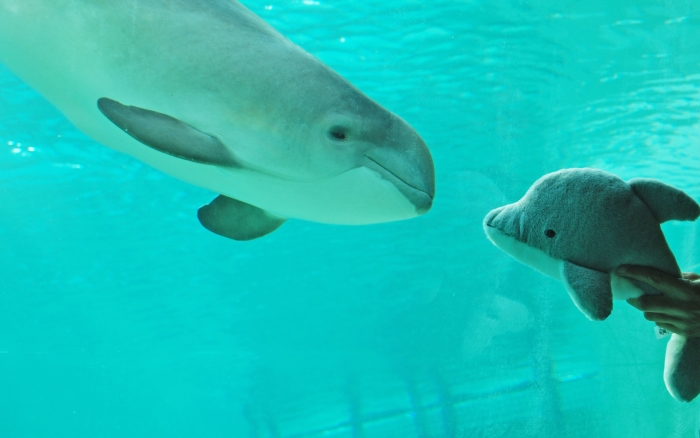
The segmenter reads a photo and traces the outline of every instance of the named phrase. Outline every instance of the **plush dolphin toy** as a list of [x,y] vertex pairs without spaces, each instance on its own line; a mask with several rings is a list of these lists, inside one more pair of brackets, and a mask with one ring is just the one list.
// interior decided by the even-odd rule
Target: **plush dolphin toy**
[[199,209],[198,218],[207,229],[235,240],[250,240],[272,232],[288,218],[335,224],[362,225],[413,218],[430,210],[435,190],[433,161],[425,142],[407,122],[375,102],[327,66],[298,47],[235,0],[137,0],[127,1],[67,0],[0,0],[0,61],[55,105],[76,127],[100,143],[133,156],[174,177],[221,194],[212,203]]
[[[652,267],[680,278],[681,271],[660,227],[661,223],[670,220],[696,220],[700,214],[700,205],[684,192],[657,180],[638,178],[625,182],[616,176],[600,170],[583,168],[562,170],[542,176],[518,202],[494,209],[486,215],[483,225],[487,235],[494,244],[519,261],[563,283],[577,307],[591,320],[603,320],[611,314],[614,299],[625,299],[661,292],[643,283],[616,275],[615,270],[622,265],[638,265]],[[679,400],[690,401],[700,393],[700,339],[684,337],[674,334],[667,346],[664,379],[669,392]]]

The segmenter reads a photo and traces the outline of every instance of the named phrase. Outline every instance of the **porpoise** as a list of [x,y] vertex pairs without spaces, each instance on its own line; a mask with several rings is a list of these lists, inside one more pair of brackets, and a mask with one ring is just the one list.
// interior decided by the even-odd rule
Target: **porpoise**
[[[625,299],[662,292],[641,282],[629,280],[614,273],[622,265],[638,265],[652,267],[679,278],[681,271],[659,225],[669,220],[691,221],[700,217],[700,205],[681,190],[653,179],[639,178],[626,182],[612,174],[599,169],[562,169],[537,180],[519,201],[493,210],[486,215],[483,225],[488,238],[498,247],[519,261],[562,282],[577,307],[591,320],[603,320],[609,316],[613,307],[613,299]],[[679,400],[690,401],[700,393],[700,338],[688,338],[673,334],[667,346],[664,379],[669,392]]]
[[288,218],[335,224],[368,224],[408,219],[430,210],[435,192],[433,160],[425,142],[407,122],[379,105],[327,66],[297,46],[235,0],[0,0],[0,61],[52,103],[78,128],[98,142],[141,160],[174,177],[221,194],[197,215],[204,226],[217,233],[238,240],[252,239],[270,233]]

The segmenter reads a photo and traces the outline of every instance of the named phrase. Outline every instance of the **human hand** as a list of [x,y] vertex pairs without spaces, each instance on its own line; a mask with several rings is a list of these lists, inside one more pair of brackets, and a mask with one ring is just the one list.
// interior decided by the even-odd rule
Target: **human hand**
[[663,292],[663,295],[645,295],[627,300],[630,305],[644,312],[644,317],[648,320],[655,322],[658,327],[666,329],[674,333],[688,337],[700,337],[700,275],[693,273],[684,273],[682,278],[677,278],[653,268],[637,266],[622,266],[617,269],[617,274],[626,277],[635,279],[648,284]]

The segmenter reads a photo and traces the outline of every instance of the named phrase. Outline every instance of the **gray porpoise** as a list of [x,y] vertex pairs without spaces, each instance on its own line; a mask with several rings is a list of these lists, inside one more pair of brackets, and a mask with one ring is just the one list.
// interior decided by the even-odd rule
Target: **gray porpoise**
[[100,143],[137,158],[177,178],[221,194],[215,201],[199,210],[200,221],[213,232],[242,241],[272,232],[289,217],[325,223],[360,225],[408,219],[429,211],[435,191],[433,162],[429,150],[419,135],[402,119],[385,109],[314,57],[299,48],[235,0],[0,0],[0,61],[55,105],[74,125]]

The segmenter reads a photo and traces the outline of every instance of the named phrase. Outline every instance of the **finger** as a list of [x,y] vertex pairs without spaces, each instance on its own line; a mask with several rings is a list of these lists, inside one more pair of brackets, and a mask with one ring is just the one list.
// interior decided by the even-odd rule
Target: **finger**
[[664,295],[645,295],[627,300],[628,303],[639,310],[646,312],[664,313],[675,316],[686,316],[687,312],[682,304],[677,303],[676,301]]
[[687,337],[698,337],[700,334],[696,327],[695,329],[685,326],[681,326],[669,323],[658,323],[657,326],[663,329],[665,329],[675,334]]
[[618,268],[616,273],[620,275],[638,280],[650,285],[670,296],[681,297],[687,296],[684,292],[688,285],[687,281],[680,278],[675,277],[662,271],[649,267],[630,265],[623,265]]
[[667,314],[650,312],[644,312],[644,318],[650,321],[652,321],[658,324],[670,324],[678,328],[682,328],[686,327],[685,322],[681,319]]
[[689,273],[684,273],[683,272],[682,277],[687,280],[694,281],[700,280],[700,275],[693,273],[687,272]]

